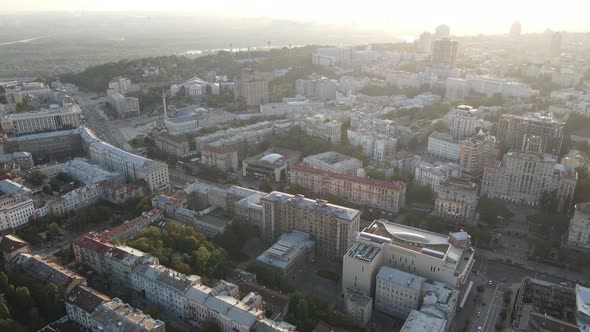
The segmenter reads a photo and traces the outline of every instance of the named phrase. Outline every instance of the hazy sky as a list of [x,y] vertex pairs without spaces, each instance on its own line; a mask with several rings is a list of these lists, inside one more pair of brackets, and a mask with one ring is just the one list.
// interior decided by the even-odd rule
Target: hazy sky
[[586,0],[562,0],[558,1],[520,0],[409,0],[405,1],[395,0],[268,0],[15,0],[0,0],[0,14],[15,11],[46,11],[50,10],[87,11],[163,11],[209,13],[214,13],[238,16],[257,16],[314,21],[325,23],[333,22],[355,24],[392,31],[413,32],[424,30],[433,30],[436,25],[445,23],[452,27],[452,33],[459,34],[492,33],[506,33],[511,23],[517,18],[523,24],[523,32],[540,32],[546,29],[574,31],[590,31],[590,22],[587,17],[590,9],[590,2]]

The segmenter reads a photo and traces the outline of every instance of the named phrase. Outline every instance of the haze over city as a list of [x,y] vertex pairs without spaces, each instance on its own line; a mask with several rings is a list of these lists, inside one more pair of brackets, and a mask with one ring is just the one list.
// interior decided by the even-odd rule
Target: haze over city
[[570,0],[547,4],[536,1],[409,1],[135,0],[17,0],[0,2],[0,331],[84,332],[507,332],[590,332],[590,26],[586,23],[589,5]]

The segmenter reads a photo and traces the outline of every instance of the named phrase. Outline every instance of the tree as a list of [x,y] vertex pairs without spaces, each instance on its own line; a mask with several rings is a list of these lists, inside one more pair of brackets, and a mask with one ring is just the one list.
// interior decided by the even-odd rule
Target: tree
[[39,172],[40,171],[33,171],[31,174],[31,183],[35,185],[35,186],[39,186],[44,183],[44,182],[47,178],[47,175],[44,174]]

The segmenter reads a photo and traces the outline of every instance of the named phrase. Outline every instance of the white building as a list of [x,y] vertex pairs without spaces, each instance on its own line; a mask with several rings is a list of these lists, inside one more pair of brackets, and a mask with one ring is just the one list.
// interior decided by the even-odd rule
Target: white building
[[276,269],[282,273],[288,281],[306,265],[312,261],[314,257],[315,242],[308,233],[293,230],[293,231],[281,235],[277,242],[255,259],[260,263],[267,265]]
[[134,97],[126,97],[122,94],[113,90],[107,90],[107,98],[112,108],[117,112],[118,118],[124,119],[126,118],[135,117],[140,115],[139,99]]
[[437,193],[439,188],[440,183],[449,177],[458,177],[460,174],[460,166],[454,163],[438,164],[430,164],[425,162],[420,164],[416,167],[414,180],[414,184],[421,186],[429,186],[435,194]]
[[348,289],[345,298],[345,305],[347,314],[351,316],[355,322],[361,326],[365,326],[371,317],[372,315],[373,303],[373,299],[361,292],[357,291],[353,289]]
[[455,139],[462,139],[470,136],[474,134],[477,120],[475,112],[471,106],[462,105],[450,111],[447,115],[449,122],[449,129],[451,136]]
[[131,82],[128,78],[122,77],[114,77],[108,84],[108,89],[112,89],[121,94],[126,94],[131,86]]
[[476,210],[478,199],[478,186],[474,183],[466,180],[455,178],[448,178],[439,185],[437,193],[437,197],[435,201],[434,213],[445,219],[463,222],[473,224],[476,222]]
[[421,289],[426,280],[425,278],[409,273],[383,266],[379,270],[376,277],[375,302],[375,308],[385,313],[399,318],[406,319],[412,310],[418,309],[421,298]]
[[447,324],[446,320],[434,317],[416,310],[413,310],[408,317],[401,328],[400,332],[432,331],[439,331],[443,332],[447,330],[445,328]]
[[590,203],[580,203],[575,205],[575,212],[573,217],[570,222],[569,227],[567,241],[567,245],[574,247],[587,250],[590,250]]
[[31,198],[24,196],[8,194],[0,197],[0,231],[17,228],[26,224],[30,221],[30,217],[34,216],[35,209],[33,200]]
[[316,65],[327,66],[345,66],[351,64],[352,53],[352,49],[348,47],[331,47],[329,48],[318,48],[312,55],[312,64]]
[[328,101],[335,100],[336,98],[337,83],[332,80],[324,78],[318,79],[300,79],[296,80],[295,85],[296,94],[304,96],[310,100],[321,101]]
[[524,83],[510,81],[495,78],[474,76],[468,75],[465,79],[457,78],[448,78],[446,82],[447,88],[445,95],[447,100],[452,101],[461,99],[473,93],[486,95],[487,97],[491,97],[495,95],[500,95],[504,97],[525,98],[531,98],[539,94],[539,90],[534,90]]
[[457,140],[452,138],[451,134],[445,133],[433,132],[428,138],[428,144],[427,149],[428,153],[434,156],[442,158],[451,161],[458,162],[460,158],[460,154],[461,140]]
[[39,132],[63,130],[70,128],[75,128],[81,125],[81,108],[71,99],[67,99],[63,101],[63,106],[51,105],[49,109],[45,109],[38,111],[19,113],[15,113],[3,115],[0,119],[0,123],[2,130],[10,134],[19,135],[29,134]]
[[328,142],[337,143],[341,141],[342,131],[342,122],[335,120],[331,120],[327,117],[323,115],[318,114],[311,117],[306,117],[302,124],[304,130],[308,135],[322,138]]

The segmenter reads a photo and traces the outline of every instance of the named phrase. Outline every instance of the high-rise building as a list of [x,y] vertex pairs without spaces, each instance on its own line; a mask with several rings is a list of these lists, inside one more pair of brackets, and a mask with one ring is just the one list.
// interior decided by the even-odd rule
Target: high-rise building
[[435,203],[434,213],[445,219],[474,224],[475,222],[476,210],[478,199],[478,186],[474,183],[466,180],[455,178],[448,178],[442,182],[439,186],[438,194]]
[[586,250],[590,250],[590,203],[580,203],[575,205],[575,212],[573,217],[570,222],[569,226],[567,242],[569,246],[575,247]]
[[483,173],[484,167],[486,163],[492,156],[496,142],[496,138],[493,136],[480,130],[478,134],[463,140],[461,143],[459,164],[461,167],[461,174],[465,177],[471,179],[478,179]]
[[299,195],[292,195],[280,192],[273,192],[259,199],[263,210],[263,217],[261,231],[263,238],[268,241],[274,241],[283,233],[296,230],[308,233],[316,240],[316,255],[340,261],[352,243],[354,234],[359,230],[361,211],[331,204],[326,201],[309,199]]
[[523,116],[511,114],[503,114],[498,122],[498,140],[513,150],[522,151],[526,150],[531,140],[535,136],[541,139],[540,146],[540,152],[546,153],[559,156],[563,139],[563,131],[564,123],[557,121],[551,117],[542,115],[537,113],[528,113]]
[[522,27],[520,22],[518,21],[514,21],[511,26],[510,31],[510,36],[513,37],[518,37],[521,35],[522,31]]
[[268,83],[273,77],[272,72],[257,72],[253,69],[246,68],[242,69],[240,78],[235,83],[235,98],[244,102],[248,106],[258,106],[262,104],[268,103],[269,98],[268,89]]
[[577,178],[577,172],[557,163],[556,157],[552,155],[534,152],[512,151],[504,155],[503,161],[491,160],[487,162],[481,184],[481,197],[500,198],[516,203],[537,206],[544,202],[555,201],[557,211],[567,211],[572,201]]
[[451,136],[455,139],[462,139],[470,136],[474,134],[477,120],[474,110],[470,106],[462,105],[449,112],[448,119],[449,117],[449,129]]
[[556,57],[560,56],[561,52],[562,44],[562,36],[560,32],[555,32],[551,34],[550,49],[550,56],[552,57]]
[[435,36],[434,34],[435,39],[439,39],[446,38],[450,37],[450,28],[448,25],[442,24],[435,28]]
[[417,42],[417,46],[418,52],[427,53],[431,53],[432,49],[432,45],[433,35],[429,32],[423,32],[419,37],[419,38]]
[[456,66],[458,47],[458,42],[454,40],[447,38],[434,40],[432,50],[432,64],[434,67],[451,68],[455,68]]

